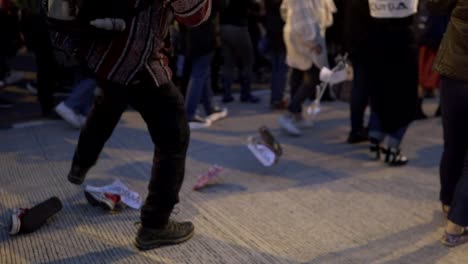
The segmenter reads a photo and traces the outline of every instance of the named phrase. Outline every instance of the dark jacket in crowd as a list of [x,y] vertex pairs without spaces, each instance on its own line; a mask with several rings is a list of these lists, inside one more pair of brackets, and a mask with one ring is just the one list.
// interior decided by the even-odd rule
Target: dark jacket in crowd
[[429,15],[427,18],[426,27],[421,37],[420,41],[420,45],[428,47],[434,49],[438,49],[448,25],[450,19],[450,15]]
[[196,58],[210,53],[214,51],[217,45],[217,40],[218,19],[218,15],[225,7],[226,0],[213,0],[211,14],[209,19],[198,27],[191,28],[187,28],[186,37],[186,54],[192,58]]
[[441,14],[449,14],[454,6],[448,27],[439,49],[435,64],[435,69],[443,76],[459,80],[468,81],[468,4],[468,0],[431,0],[431,11],[437,12]]
[[267,33],[268,47],[272,52],[279,53],[286,53],[286,48],[284,43],[283,34],[283,30],[285,23],[281,17],[280,8],[283,0],[265,0],[265,6],[266,14],[265,25]]
[[251,4],[251,0],[228,0],[229,3],[226,8],[221,14],[220,19],[220,23],[223,25],[232,25],[240,27],[248,27],[248,12]]

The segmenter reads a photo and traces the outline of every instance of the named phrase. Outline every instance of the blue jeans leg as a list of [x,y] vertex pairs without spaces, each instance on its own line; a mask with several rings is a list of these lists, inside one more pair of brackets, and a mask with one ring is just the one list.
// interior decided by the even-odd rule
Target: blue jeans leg
[[76,112],[84,115],[88,114],[91,108],[94,98],[94,93],[96,86],[96,81],[90,78],[86,78],[78,82],[73,86],[72,92],[69,96],[65,101],[65,105],[72,109]]
[[271,87],[271,98],[270,103],[276,103],[282,101],[284,96],[284,92],[286,84],[288,67],[286,63],[286,55],[283,53],[274,53],[271,57],[272,68]]
[[187,116],[189,120],[193,119],[196,113],[197,107],[203,99],[204,106],[206,111],[208,104],[211,104],[212,99],[206,97],[212,97],[212,93],[206,90],[211,90],[210,82],[211,78],[211,65],[212,53],[196,58],[192,58],[192,70],[186,96],[186,106]]

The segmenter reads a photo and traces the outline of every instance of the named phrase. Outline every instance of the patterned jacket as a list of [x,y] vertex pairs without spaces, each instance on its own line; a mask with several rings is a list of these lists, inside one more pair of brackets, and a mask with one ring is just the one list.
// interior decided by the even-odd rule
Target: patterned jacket
[[[77,46],[77,40],[73,37],[58,33],[52,33],[52,40],[55,45],[73,54],[86,63],[96,74],[98,78],[103,78],[126,86],[132,82],[136,74],[143,70],[147,70],[153,78],[156,85],[160,86],[170,81],[172,74],[168,66],[168,58],[164,55],[165,39],[168,33],[170,23],[174,17],[178,22],[188,26],[196,26],[202,23],[209,17],[211,10],[211,0],[154,0],[150,6],[141,11],[128,22],[124,32],[115,33],[112,38],[104,37],[85,41],[81,40]],[[142,0],[128,0],[135,8],[140,5]]]

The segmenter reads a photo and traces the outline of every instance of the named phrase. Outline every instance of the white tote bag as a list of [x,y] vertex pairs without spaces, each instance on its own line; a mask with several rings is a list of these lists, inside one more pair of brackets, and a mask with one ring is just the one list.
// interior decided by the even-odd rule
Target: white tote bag
[[402,18],[410,16],[417,13],[418,5],[419,0],[369,0],[369,4],[372,17],[377,18]]

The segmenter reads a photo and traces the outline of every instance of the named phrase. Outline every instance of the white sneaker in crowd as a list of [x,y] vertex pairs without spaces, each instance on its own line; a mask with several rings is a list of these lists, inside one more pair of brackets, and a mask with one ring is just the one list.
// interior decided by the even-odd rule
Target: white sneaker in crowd
[[56,106],[55,110],[58,115],[63,118],[66,122],[70,124],[74,127],[80,129],[82,125],[82,123],[80,120],[79,116],[70,108],[63,103],[65,102],[61,102],[60,104]]
[[189,126],[191,130],[202,129],[211,126],[211,121],[208,119],[203,118],[197,115],[195,117],[190,120],[189,121]]
[[302,133],[298,126],[298,123],[296,119],[293,114],[287,113],[289,114],[282,115],[279,119],[279,124],[281,128],[282,128],[291,135],[296,136],[300,136]]
[[219,120],[227,117],[228,113],[228,109],[226,108],[216,108],[214,109],[213,109],[212,113],[205,118],[212,123],[213,123]]

